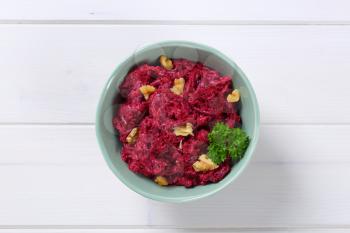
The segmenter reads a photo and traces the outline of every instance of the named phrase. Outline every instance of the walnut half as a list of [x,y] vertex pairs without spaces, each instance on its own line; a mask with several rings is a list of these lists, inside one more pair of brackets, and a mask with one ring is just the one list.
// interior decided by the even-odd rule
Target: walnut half
[[198,172],[202,172],[216,169],[217,167],[218,169],[218,165],[213,162],[206,154],[202,154],[196,162],[192,165],[195,171]]
[[227,101],[230,103],[234,103],[239,101],[240,99],[240,94],[238,90],[236,89],[231,92],[233,93],[230,93],[227,97]]
[[185,83],[185,79],[183,78],[178,78],[180,79],[175,79],[174,82],[174,86],[170,89],[173,93],[177,95],[181,95],[183,92]]
[[146,100],[148,100],[149,96],[154,92],[156,91],[156,88],[150,85],[144,85],[139,88],[140,91],[143,95]]
[[138,132],[138,128],[133,128],[129,134],[128,135],[126,139],[126,141],[130,144],[132,144],[136,142],[136,140]]
[[157,176],[154,181],[156,181],[154,182],[161,186],[167,186],[168,184],[168,182],[166,178],[162,176]]
[[191,136],[195,135],[193,133],[193,125],[190,123],[186,123],[186,125],[182,126],[178,126],[174,127],[174,132],[176,136],[184,136],[193,135]]
[[173,65],[172,60],[165,56],[166,55],[161,55],[159,59],[161,66],[168,70],[169,70],[173,69]]

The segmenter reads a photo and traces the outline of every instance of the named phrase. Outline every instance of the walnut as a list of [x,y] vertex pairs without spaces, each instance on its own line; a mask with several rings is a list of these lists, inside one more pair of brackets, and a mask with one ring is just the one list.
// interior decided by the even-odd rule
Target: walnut
[[231,103],[234,103],[239,101],[240,99],[240,94],[238,90],[236,89],[231,92],[233,93],[230,93],[227,97],[227,101]]
[[161,55],[159,59],[161,66],[168,70],[169,70],[173,69],[173,65],[172,60],[165,56],[166,55]]
[[174,127],[174,132],[176,136],[184,136],[193,135],[191,136],[195,135],[193,133],[193,125],[190,123],[186,123],[186,125],[180,126],[178,126]]
[[192,165],[195,171],[198,172],[202,172],[216,169],[217,167],[218,169],[218,165],[213,162],[206,154],[202,154],[198,159],[198,161],[197,161]]
[[167,186],[168,184],[168,182],[166,178],[162,176],[157,176],[154,181],[156,183],[161,186]]
[[136,142],[136,140],[138,132],[138,128],[133,128],[129,134],[128,135],[126,139],[126,141],[130,144],[132,144]]
[[184,87],[185,83],[185,79],[183,78],[178,78],[180,79],[175,79],[174,81],[174,85],[171,89],[172,92],[177,95],[181,95],[183,92]]
[[156,91],[156,88],[150,85],[144,85],[139,88],[140,91],[143,95],[146,100],[147,100],[152,93]]

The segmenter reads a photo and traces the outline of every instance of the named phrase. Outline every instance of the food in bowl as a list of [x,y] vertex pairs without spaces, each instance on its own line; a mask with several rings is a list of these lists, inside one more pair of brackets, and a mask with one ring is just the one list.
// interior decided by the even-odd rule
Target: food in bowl
[[163,186],[174,185],[189,187],[219,182],[228,174],[233,166],[242,158],[249,143],[249,138],[241,128],[242,122],[239,114],[240,94],[239,90],[234,89],[232,78],[227,76],[222,76],[216,71],[200,63],[184,59],[170,59],[162,55],[159,60],[159,65],[142,64],[130,71],[119,87],[119,96],[122,100],[113,119],[113,125],[119,133],[119,139],[122,144],[121,159],[127,163],[130,170],[149,178],[159,185]]

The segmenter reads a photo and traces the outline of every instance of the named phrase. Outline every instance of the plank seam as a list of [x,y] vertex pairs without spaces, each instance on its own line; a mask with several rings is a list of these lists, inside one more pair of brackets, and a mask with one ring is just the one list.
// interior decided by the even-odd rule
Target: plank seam
[[235,25],[250,26],[296,26],[300,25],[305,26],[318,26],[333,25],[335,26],[350,25],[350,21],[339,21],[337,20],[333,21],[311,20],[245,20],[38,20],[4,19],[0,20],[0,24],[68,24],[87,25],[91,24],[102,25],[193,25],[216,26],[223,25],[231,26]]
[[100,229],[135,229],[153,230],[151,229],[160,230],[174,230],[172,229],[180,230],[184,230],[211,231],[215,230],[234,231],[255,231],[259,230],[268,231],[294,230],[315,230],[336,229],[340,230],[341,228],[345,230],[350,229],[350,225],[316,225],[304,226],[268,227],[205,227],[201,228],[168,226],[161,226],[153,225],[155,226],[139,225],[0,225],[0,230],[9,229],[40,229],[51,230],[70,229],[75,230]]

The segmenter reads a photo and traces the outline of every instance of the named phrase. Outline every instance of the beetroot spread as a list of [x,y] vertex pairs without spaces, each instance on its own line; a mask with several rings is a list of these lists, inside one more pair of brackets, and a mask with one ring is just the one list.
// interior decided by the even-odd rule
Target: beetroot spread
[[[168,70],[160,66],[153,66],[146,64],[139,66],[130,72],[119,87],[122,101],[112,123],[119,133],[119,138],[123,145],[121,154],[122,158],[128,165],[131,171],[154,179],[158,176],[164,177],[169,185],[179,185],[190,187],[221,181],[229,172],[233,163],[230,158],[212,170],[201,172],[195,171],[192,165],[197,161],[200,155],[207,153],[208,141],[208,134],[215,123],[219,121],[224,122],[231,127],[236,127],[240,125],[240,118],[237,112],[236,104],[230,103],[226,100],[227,95],[233,90],[232,79],[226,76],[222,76],[216,71],[207,67],[202,64],[183,59],[175,59],[173,63],[173,68]],[[174,135],[174,127],[186,125],[188,123],[192,124],[193,135],[181,136]],[[175,94],[170,90],[174,85],[174,79],[183,78],[185,82],[182,94]],[[155,90],[146,98],[140,91],[140,86],[151,85]],[[131,144],[127,137],[134,128],[137,128],[137,138]]]

